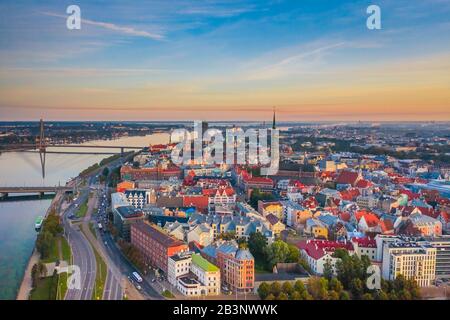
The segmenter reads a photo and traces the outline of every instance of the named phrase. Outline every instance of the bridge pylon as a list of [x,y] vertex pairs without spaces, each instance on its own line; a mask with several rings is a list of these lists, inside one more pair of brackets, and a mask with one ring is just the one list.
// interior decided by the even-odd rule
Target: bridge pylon
[[44,122],[42,118],[40,120],[40,131],[38,149],[40,157],[41,166],[42,172],[42,177],[45,178],[45,172],[46,152],[46,144],[44,130]]

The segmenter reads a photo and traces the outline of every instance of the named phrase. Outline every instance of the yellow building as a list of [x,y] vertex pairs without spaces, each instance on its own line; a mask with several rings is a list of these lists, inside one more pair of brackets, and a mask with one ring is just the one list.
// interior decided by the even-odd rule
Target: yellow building
[[283,212],[284,212],[282,204],[279,202],[267,202],[259,201],[258,204],[258,212],[264,216],[265,217],[271,214],[275,215],[279,220],[283,220]]
[[316,226],[312,227],[312,233],[314,236],[314,238],[319,238],[328,239],[328,230],[326,227],[320,226]]
[[269,223],[269,228],[275,236],[279,236],[282,231],[286,228],[284,224],[274,215],[273,214],[269,214],[266,218]]

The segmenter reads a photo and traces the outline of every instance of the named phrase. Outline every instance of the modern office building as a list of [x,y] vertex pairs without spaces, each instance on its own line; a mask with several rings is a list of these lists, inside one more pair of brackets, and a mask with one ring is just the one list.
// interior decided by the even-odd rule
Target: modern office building
[[414,279],[420,287],[426,287],[434,284],[436,271],[436,248],[425,242],[422,243],[410,241],[398,240],[400,241],[390,241],[383,247],[382,266],[382,277],[387,280],[394,280],[397,276],[402,275],[408,279]]
[[442,236],[438,237],[426,239],[427,243],[436,249],[436,278],[450,278],[450,236]]

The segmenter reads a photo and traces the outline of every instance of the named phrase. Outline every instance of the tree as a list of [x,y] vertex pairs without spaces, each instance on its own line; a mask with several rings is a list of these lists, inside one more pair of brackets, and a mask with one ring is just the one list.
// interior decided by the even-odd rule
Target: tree
[[290,244],[288,244],[288,247],[289,251],[288,256],[286,262],[295,263],[296,263],[299,261],[300,255],[299,249],[294,245]]
[[276,282],[273,282],[271,285],[270,289],[270,293],[271,293],[275,296],[279,296],[279,293],[280,295],[282,288],[281,290],[281,286],[280,283]]
[[286,293],[287,295],[291,295],[294,291],[294,289],[291,283],[287,281],[283,283],[282,288],[282,292]]
[[238,240],[237,238],[237,243],[239,247],[239,249],[248,249],[248,244],[246,240],[244,239],[246,238],[239,238]]
[[323,272],[323,277],[330,281],[332,279],[333,275],[333,266],[331,262],[331,259],[327,259],[324,265]]
[[265,282],[262,282],[260,286],[259,286],[257,291],[259,296],[262,300],[265,300],[270,293],[271,292],[271,288],[269,284]]
[[259,232],[254,232],[256,233],[251,233],[248,240],[248,247],[253,256],[254,256],[255,260],[260,261],[264,259],[265,249],[267,246],[267,241],[266,237]]
[[380,290],[376,292],[375,297],[376,300],[388,300],[389,298],[389,296],[382,290]]
[[373,294],[367,293],[366,293],[362,295],[361,299],[364,300],[374,300],[373,296],[371,295]]
[[275,297],[271,292],[266,298],[265,300],[275,300]]
[[36,247],[39,252],[44,259],[48,257],[50,252],[51,247],[54,237],[50,232],[44,229],[39,235],[36,241]]
[[303,282],[301,280],[297,280],[294,285],[294,290],[297,292],[302,293],[306,291],[306,289]]
[[302,300],[302,295],[297,291],[295,291],[291,294],[290,299],[293,300]]
[[335,292],[337,291],[332,290],[328,292],[328,299],[331,300],[339,300],[339,293]]
[[104,167],[103,171],[102,172],[102,176],[107,177],[109,174],[109,168],[108,167]]
[[308,291],[314,299],[319,300],[326,300],[328,295],[328,280],[324,278],[320,277],[312,277],[308,279],[308,286],[307,284]]
[[266,247],[265,254],[269,267],[272,268],[275,264],[283,262],[287,262],[286,261],[289,255],[289,249],[288,245],[284,241],[278,240],[274,241],[271,245]]
[[257,209],[259,200],[265,200],[269,201],[274,199],[274,197],[272,193],[264,193],[259,190],[261,189],[253,189],[251,193],[250,199],[249,202],[252,207],[256,209]]
[[300,295],[302,296],[302,300],[313,300],[313,298],[306,290]]
[[341,299],[339,300],[350,300],[350,297],[347,291],[342,291],[340,294],[339,298]]
[[47,273],[47,269],[45,264],[41,261],[40,260],[37,266],[37,271],[40,277],[45,277]]
[[277,300],[288,300],[288,295],[286,293],[282,292],[281,292],[277,298]]
[[398,294],[399,299],[402,300],[412,300],[412,296],[410,292],[405,289],[402,289]]
[[356,278],[352,280],[350,284],[350,289],[352,294],[355,299],[360,299],[364,292],[363,282],[360,279]]
[[230,232],[225,232],[220,234],[219,236],[219,240],[220,239],[227,241],[233,240],[236,239],[236,233],[233,231],[228,231]]
[[31,273],[32,283],[32,287],[34,288],[36,287],[39,280],[38,266],[39,265],[35,264],[32,266]]
[[333,290],[340,294],[342,292],[343,288],[343,286],[341,282],[336,278],[332,278],[329,282],[329,289],[332,290]]

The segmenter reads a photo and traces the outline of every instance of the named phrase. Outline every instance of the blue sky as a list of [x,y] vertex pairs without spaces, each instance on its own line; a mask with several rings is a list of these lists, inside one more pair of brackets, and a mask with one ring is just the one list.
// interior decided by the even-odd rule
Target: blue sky
[[[10,120],[43,116],[52,119],[136,119],[152,117],[156,119],[183,119],[203,117],[207,119],[263,119],[269,116],[272,106],[276,105],[281,118],[320,120],[368,118],[376,120],[449,118],[450,0],[407,1],[403,0],[375,1],[300,0],[246,1],[241,0],[155,1],[4,1],[0,5],[0,117]],[[382,11],[382,30],[369,31],[366,27],[366,7],[371,4],[378,4]],[[76,3],[81,8],[82,30],[66,30],[66,7]],[[433,111],[426,116],[424,108]]]

